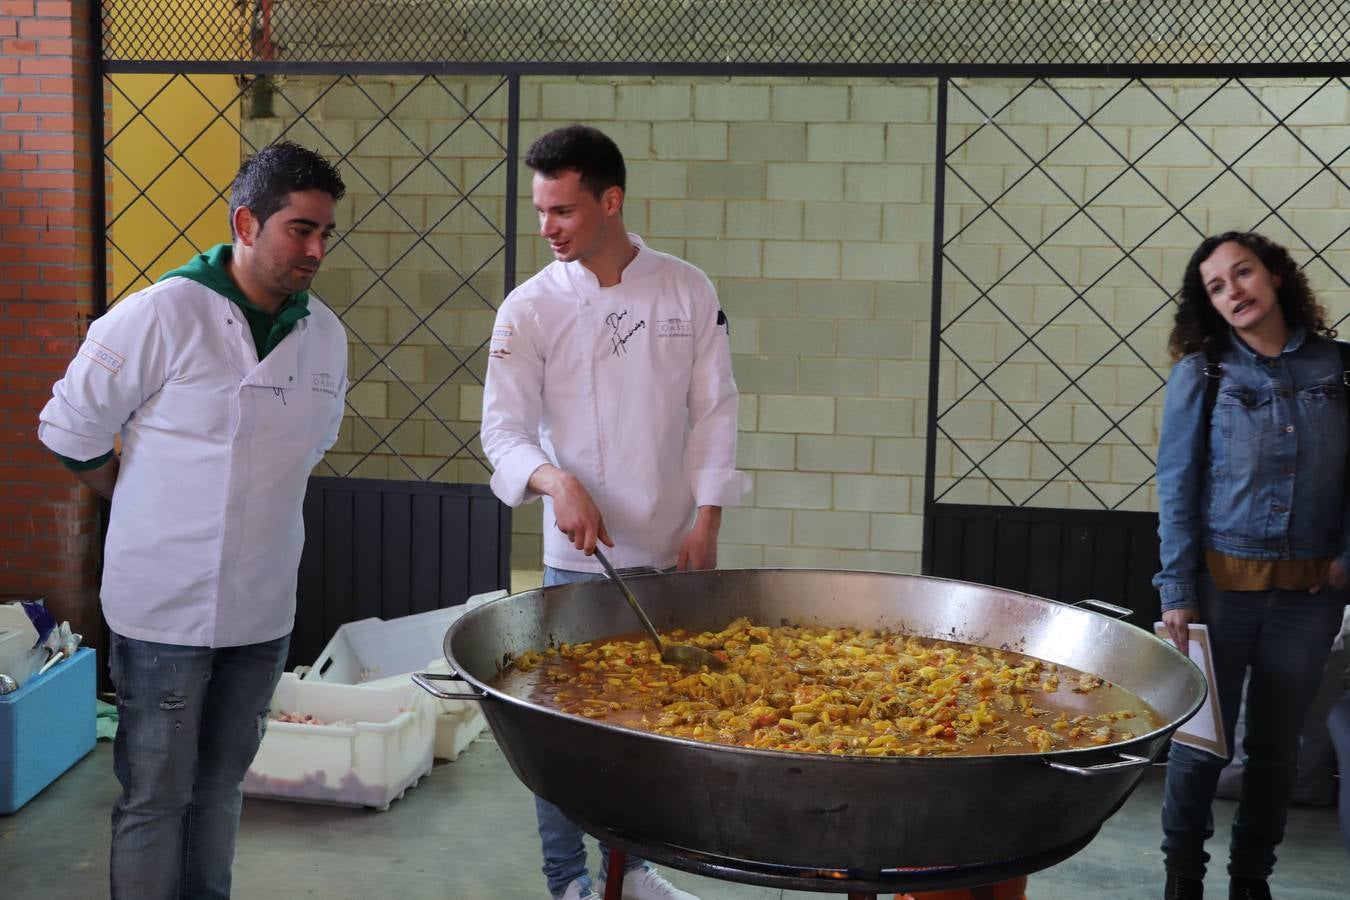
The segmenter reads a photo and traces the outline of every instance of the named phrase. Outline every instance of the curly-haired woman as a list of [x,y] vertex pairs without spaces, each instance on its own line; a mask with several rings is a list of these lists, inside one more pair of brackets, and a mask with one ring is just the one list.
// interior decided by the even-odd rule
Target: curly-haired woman
[[[1235,722],[1247,669],[1247,770],[1231,833],[1229,898],[1270,898],[1268,886],[1296,774],[1299,733],[1341,618],[1350,566],[1350,531],[1345,500],[1348,432],[1345,364],[1326,315],[1287,250],[1258,234],[1230,232],[1204,240],[1188,262],[1169,346],[1175,362],[1166,387],[1157,473],[1162,569],[1155,578],[1169,635],[1185,653],[1189,623],[1204,622],[1210,630],[1218,699],[1231,756]],[[1208,856],[1203,845],[1213,833],[1211,808],[1218,777],[1228,760],[1175,742],[1169,756],[1162,817],[1168,900],[1200,899]]]

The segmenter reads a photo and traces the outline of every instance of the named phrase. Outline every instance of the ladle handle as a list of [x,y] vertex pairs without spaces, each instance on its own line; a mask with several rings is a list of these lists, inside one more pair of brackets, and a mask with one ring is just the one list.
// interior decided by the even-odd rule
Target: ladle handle
[[663,652],[662,642],[654,626],[625,582],[608,560],[597,543],[594,552],[595,557],[599,560],[609,578],[620,590],[630,606],[639,618],[653,643],[658,654]]

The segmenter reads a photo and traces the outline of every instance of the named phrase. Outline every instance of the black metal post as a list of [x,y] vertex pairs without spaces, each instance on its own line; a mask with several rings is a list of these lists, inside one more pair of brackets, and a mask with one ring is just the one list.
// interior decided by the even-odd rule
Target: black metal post
[[935,474],[942,321],[942,288],[943,278],[946,147],[948,78],[942,75],[937,82],[937,105],[935,131],[934,188],[931,322],[930,327],[928,403],[925,453],[924,526],[921,572],[931,574],[935,525],[931,513],[935,492]]
[[91,320],[100,316],[107,310],[107,246],[106,233],[108,228],[106,181],[107,176],[105,149],[107,118],[105,111],[105,70],[103,40],[102,3],[89,3],[89,25],[90,29],[88,55],[90,90],[88,111],[90,134],[91,201],[92,209],[91,229],[93,294],[91,312]]
[[520,75],[516,73],[507,76],[508,87],[506,185],[504,236],[504,296],[515,288],[517,248],[517,225],[520,103]]

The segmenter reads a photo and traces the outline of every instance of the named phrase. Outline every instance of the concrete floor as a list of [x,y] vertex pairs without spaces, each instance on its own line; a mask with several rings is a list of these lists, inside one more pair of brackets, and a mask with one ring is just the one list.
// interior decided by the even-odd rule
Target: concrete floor
[[[234,868],[234,896],[246,900],[295,897],[484,900],[548,900],[541,876],[531,796],[513,775],[489,733],[484,733],[455,763],[442,763],[384,812],[256,799],[246,799]],[[110,743],[99,743],[94,751],[17,813],[0,819],[0,898],[107,897],[106,871],[109,836],[108,810],[117,792]],[[1031,900],[1135,900],[1162,896],[1158,817],[1162,770],[1154,767],[1128,801],[1086,849],[1064,863],[1032,876],[1028,894]],[[1350,866],[1333,809],[1294,808],[1272,888],[1279,900],[1330,900],[1350,896]],[[666,869],[673,881],[707,900],[767,900],[821,896],[711,880]],[[1212,845],[1223,855],[1233,803],[1216,802],[1218,833]],[[1220,866],[1207,883],[1211,897],[1226,897],[1226,880]]]
[[[243,900],[287,900],[304,897],[423,900],[549,900],[542,877],[531,795],[517,780],[487,731],[455,763],[441,763],[385,812],[250,798],[245,800],[234,869],[234,896]],[[108,813],[117,794],[110,743],[100,742],[93,752],[13,816],[0,816],[0,900],[74,896],[86,900],[107,896]],[[1162,896],[1158,822],[1163,771],[1156,766],[1090,845],[1071,859],[1031,877],[1029,900],[1140,900]],[[1272,888],[1278,900],[1342,900],[1350,895],[1350,860],[1342,842],[1334,809],[1294,808]],[[777,890],[704,878],[663,868],[674,883],[706,900],[799,900],[830,895]],[[1216,834],[1210,849],[1220,859],[1207,884],[1211,898],[1227,897],[1223,863],[1233,803],[1215,802]],[[538,587],[543,577],[539,571],[514,571],[511,578],[516,591]],[[600,858],[590,841],[593,877]]]

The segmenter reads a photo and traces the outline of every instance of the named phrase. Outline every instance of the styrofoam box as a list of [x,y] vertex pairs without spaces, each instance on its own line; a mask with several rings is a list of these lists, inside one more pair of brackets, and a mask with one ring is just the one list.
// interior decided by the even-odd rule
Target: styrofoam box
[[7,674],[21,686],[38,671],[48,658],[48,652],[45,647],[38,647],[38,633],[20,604],[0,604],[0,673]]
[[31,648],[31,641],[26,640],[26,635],[17,628],[0,626],[0,674],[8,674],[21,685],[27,676],[18,674],[20,669],[27,666],[27,657]]
[[[284,673],[273,697],[271,715],[261,747],[243,782],[243,791],[250,795],[385,809],[432,768],[435,719],[411,703],[406,691],[302,681],[292,673]],[[306,713],[331,724],[313,725],[277,721],[281,713]]]
[[81,648],[71,658],[55,664],[49,671],[28,680],[16,691],[0,696],[0,814],[13,813],[93,749],[96,739],[96,676],[95,653],[91,648]]

